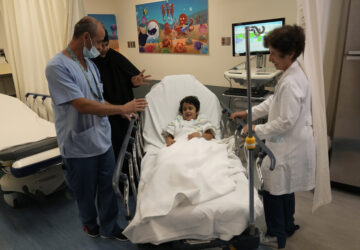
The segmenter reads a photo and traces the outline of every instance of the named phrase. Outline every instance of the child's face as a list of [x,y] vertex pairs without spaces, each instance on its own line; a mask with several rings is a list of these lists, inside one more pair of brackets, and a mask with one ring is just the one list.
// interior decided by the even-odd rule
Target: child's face
[[198,112],[196,111],[196,107],[192,104],[184,102],[182,106],[182,113],[183,119],[188,121],[192,119],[196,119],[197,118]]

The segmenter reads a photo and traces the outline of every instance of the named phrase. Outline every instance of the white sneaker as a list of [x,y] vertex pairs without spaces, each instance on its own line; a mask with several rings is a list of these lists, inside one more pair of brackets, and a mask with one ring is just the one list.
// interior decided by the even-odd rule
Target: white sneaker
[[266,246],[271,247],[276,249],[278,248],[278,244],[277,237],[265,236],[267,235],[261,234],[260,237],[260,244]]

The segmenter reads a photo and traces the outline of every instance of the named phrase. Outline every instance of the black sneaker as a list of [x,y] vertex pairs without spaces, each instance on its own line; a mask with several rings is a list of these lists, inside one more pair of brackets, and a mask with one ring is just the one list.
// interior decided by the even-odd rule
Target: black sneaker
[[124,234],[123,236],[122,232],[118,232],[120,233],[117,233],[111,236],[107,236],[101,235],[101,238],[108,239],[115,239],[121,241],[128,241],[128,239]]
[[95,238],[99,236],[100,235],[99,232],[99,226],[93,227],[95,228],[90,228],[86,226],[84,226],[83,230],[84,228],[84,230],[87,234],[89,236],[93,238]]
[[292,229],[292,230],[287,231],[287,235],[288,237],[292,236],[295,232],[296,231],[300,229],[300,226],[298,225],[294,225]]

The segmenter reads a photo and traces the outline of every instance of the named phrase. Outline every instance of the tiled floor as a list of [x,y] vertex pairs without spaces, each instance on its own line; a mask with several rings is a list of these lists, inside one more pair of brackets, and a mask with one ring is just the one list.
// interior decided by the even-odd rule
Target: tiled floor
[[[77,215],[77,209],[75,201],[70,199],[65,190],[53,195],[42,201],[35,201],[26,197],[22,197],[22,207],[15,209],[10,207],[4,202],[2,197],[0,197],[0,249],[5,250],[12,249],[16,250],[59,249],[64,249],[69,250],[74,249],[128,249],[126,250],[138,249],[137,246],[129,242],[123,242],[98,238],[94,239],[87,236],[83,231]],[[126,222],[123,218],[119,218],[120,224],[125,227]],[[261,247],[259,249],[265,250],[267,248]]]
[[[90,238],[82,232],[77,213],[76,203],[67,197],[66,192],[60,192],[42,201],[35,201],[28,198],[24,200],[22,208],[16,209],[9,207],[0,196],[0,249],[5,250],[12,249],[16,250],[41,249],[127,249],[139,249],[128,241],[124,243],[114,240],[94,239]],[[360,241],[360,193],[353,193],[333,188],[333,202],[311,214],[312,192],[301,192],[296,194],[296,223],[301,226],[300,230],[287,241],[286,250],[295,250],[314,249],[318,250],[359,249]],[[265,228],[263,218],[259,218],[256,223],[259,228]],[[120,224],[126,226],[126,221],[120,218]],[[269,249],[260,245],[259,249]]]

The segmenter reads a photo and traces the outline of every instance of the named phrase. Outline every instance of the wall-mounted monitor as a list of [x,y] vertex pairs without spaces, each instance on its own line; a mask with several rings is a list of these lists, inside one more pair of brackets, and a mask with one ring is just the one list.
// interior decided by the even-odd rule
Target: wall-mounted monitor
[[246,54],[246,50],[245,27],[248,26],[258,26],[262,30],[262,25],[265,29],[265,32],[256,37],[254,32],[250,32],[249,35],[250,55],[258,55],[269,54],[269,49],[264,47],[263,42],[264,38],[268,33],[276,28],[281,27],[285,24],[285,18],[278,18],[276,19],[263,20],[248,22],[236,23],[232,24],[232,42],[233,56],[241,56]]

